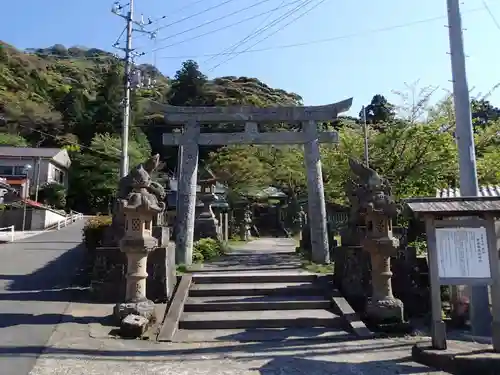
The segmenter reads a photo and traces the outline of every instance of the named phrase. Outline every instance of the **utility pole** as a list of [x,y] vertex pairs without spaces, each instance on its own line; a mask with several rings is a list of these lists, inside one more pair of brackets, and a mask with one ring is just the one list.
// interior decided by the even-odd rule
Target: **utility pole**
[[368,137],[368,132],[366,114],[366,108],[367,107],[363,106],[361,111],[361,115],[363,123],[364,143],[364,157],[365,165],[368,169],[369,166],[369,162]]
[[[132,45],[133,32],[135,31],[148,34],[152,40],[156,37],[156,31],[146,31],[144,27],[153,23],[149,18],[146,24],[142,18],[140,22],[134,21],[134,0],[129,0],[128,4],[121,6],[119,2],[115,2],[112,8],[112,13],[122,18],[126,21],[126,39],[124,48],[120,48],[120,40],[116,41],[113,47],[118,48],[125,53],[124,61],[125,63],[124,86],[123,115],[123,120],[121,140],[120,175],[120,177],[125,177],[128,173],[128,145],[130,121],[131,103],[131,92],[132,88],[142,87],[142,83],[140,80],[140,71],[133,72],[133,58],[144,55],[144,53],[139,54],[135,54]],[[128,10],[125,15],[120,12],[128,6]],[[140,29],[134,29],[133,25],[137,25]]]
[[[466,74],[466,68],[459,0],[447,0],[449,37],[453,87],[454,103],[456,123],[456,134],[459,158],[460,192],[462,197],[479,196],[479,189],[477,176],[475,150],[473,132],[471,113],[469,92]],[[491,332],[491,325],[492,319],[489,307],[488,286],[472,286],[470,290],[470,316],[473,334],[477,336],[489,336]]]

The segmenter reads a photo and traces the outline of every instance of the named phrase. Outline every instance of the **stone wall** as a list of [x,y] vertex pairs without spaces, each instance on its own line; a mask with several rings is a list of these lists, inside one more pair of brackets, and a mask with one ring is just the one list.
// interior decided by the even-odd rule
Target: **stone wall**
[[[419,316],[429,311],[430,307],[430,300],[427,263],[425,258],[416,258],[415,250],[402,244],[397,256],[391,258],[392,283],[394,295],[404,303],[406,316]],[[341,246],[333,249],[331,258],[334,263],[334,283],[357,312],[363,312],[368,298],[371,296],[371,263],[369,254],[362,250],[362,246]],[[402,231],[395,226],[395,236],[400,237]]]
[[[91,273],[90,288],[91,286],[91,298],[95,301],[106,303],[112,303],[121,302],[125,299],[126,271],[126,255],[122,253],[118,247],[108,247],[104,248],[96,248]],[[147,298],[156,303],[165,302],[169,300],[173,293],[177,281],[176,277],[175,256],[175,244],[171,242],[165,247],[160,247],[149,254],[147,270],[148,274],[147,283]]]

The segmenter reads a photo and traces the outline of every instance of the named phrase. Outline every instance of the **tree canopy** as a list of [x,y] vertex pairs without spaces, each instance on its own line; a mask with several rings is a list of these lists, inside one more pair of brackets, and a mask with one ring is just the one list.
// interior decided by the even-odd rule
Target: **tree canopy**
[[[117,187],[122,123],[122,100],[124,73],[122,62],[111,54],[101,50],[57,45],[44,49],[32,49],[22,52],[0,41],[0,146],[64,147],[69,151],[73,163],[69,174],[70,188],[67,194],[67,207],[84,212],[106,212]],[[399,95],[399,100],[392,104],[383,93],[378,93],[365,105],[369,147],[370,165],[391,181],[397,197],[434,195],[437,188],[458,185],[457,149],[455,139],[455,124],[452,97],[436,98],[436,88],[407,86]],[[143,160],[152,152],[159,152],[166,168],[161,172],[175,172],[177,164],[177,148],[162,146],[162,133],[179,130],[164,123],[162,113],[157,112],[151,104],[162,103],[179,106],[210,106],[243,105],[263,106],[302,105],[302,99],[299,95],[270,87],[256,78],[230,76],[208,79],[194,60],[185,61],[172,78],[162,75],[153,65],[140,65],[133,67],[157,81],[155,86],[138,88],[133,91],[129,152],[131,167]],[[233,193],[243,194],[252,189],[274,186],[285,192],[293,200],[306,196],[307,185],[302,146],[297,145],[283,146],[253,146],[204,147],[200,148],[200,163],[208,165]],[[341,116],[336,120],[318,125],[319,129],[336,129],[341,141],[336,145],[322,145],[321,152],[326,198],[332,202],[345,202],[344,185],[349,173],[347,161],[349,157],[363,158],[363,122],[361,116]],[[500,160],[500,109],[484,97],[472,99],[471,105],[475,136],[479,180],[481,184],[500,184],[499,164]],[[202,131],[226,132],[240,130],[234,123],[204,125]],[[300,131],[298,124],[265,124],[263,131]]]

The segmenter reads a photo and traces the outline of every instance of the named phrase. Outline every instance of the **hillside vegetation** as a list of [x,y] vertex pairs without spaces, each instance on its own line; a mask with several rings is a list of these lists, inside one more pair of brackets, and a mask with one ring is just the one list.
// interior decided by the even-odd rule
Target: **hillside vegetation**
[[[67,203],[74,208],[85,211],[106,211],[115,188],[120,146],[120,133],[122,124],[123,62],[111,53],[98,49],[57,45],[47,48],[34,48],[22,51],[0,40],[0,144],[4,145],[44,147],[67,147],[74,162],[70,178],[72,183]],[[135,89],[132,96],[132,122],[130,148],[131,164],[138,162],[153,150],[161,153],[167,164],[166,170],[174,170],[176,165],[176,151],[161,146],[161,134],[169,129],[158,125],[164,125],[162,113],[153,113],[150,107],[151,101],[176,105],[219,105],[246,104],[259,106],[280,105],[296,105],[301,103],[301,97],[296,94],[272,88],[255,78],[230,76],[209,80],[199,71],[196,62],[186,61],[175,77],[170,78],[160,73],[156,67],[147,64],[134,67],[155,82],[153,87]],[[202,154],[202,158],[215,149],[207,149]]]

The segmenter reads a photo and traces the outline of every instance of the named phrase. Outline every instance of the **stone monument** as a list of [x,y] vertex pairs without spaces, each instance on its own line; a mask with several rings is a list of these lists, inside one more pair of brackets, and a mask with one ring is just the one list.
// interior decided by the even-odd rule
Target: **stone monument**
[[212,192],[202,192],[199,194],[199,198],[203,205],[201,211],[198,215],[195,220],[195,224],[194,233],[196,241],[200,239],[205,238],[221,239],[218,233],[218,221],[212,209],[212,204],[216,199],[216,195]]
[[371,267],[372,295],[366,306],[366,312],[369,318],[377,323],[394,322],[403,322],[403,303],[392,295],[390,257],[396,255],[399,247],[399,240],[393,236],[392,228],[392,222],[399,212],[400,208],[394,201],[391,187],[387,179],[380,177],[377,172],[352,159],[348,161],[354,178],[351,182],[352,190],[358,199],[359,204],[358,208],[363,215],[366,229],[365,235],[361,240],[362,248],[370,255]]
[[147,260],[148,254],[158,246],[158,240],[152,236],[153,221],[156,216],[165,210],[165,204],[158,199],[158,185],[151,180],[150,174],[158,165],[159,156],[155,155],[146,162],[133,169],[128,176],[122,179],[120,188],[125,188],[125,181],[128,186],[127,193],[124,198],[125,191],[121,191],[120,198],[117,202],[117,210],[116,215],[123,224],[123,236],[119,243],[120,249],[127,257],[126,292],[125,301],[115,306],[114,314],[120,322],[123,336],[140,336],[154,319],[154,303],[146,298]]
[[[149,176],[149,184],[144,190],[153,195],[158,202],[163,202],[165,198],[166,194],[165,190],[161,184],[155,181],[151,180],[152,173],[156,170],[159,165],[159,154],[153,155],[144,162],[134,167],[128,175],[120,179],[118,186],[118,190],[113,210],[112,227],[112,239],[117,245],[125,233],[125,219],[124,214],[120,208],[120,205],[123,200],[127,200],[134,187],[134,181],[140,174],[144,173]],[[155,218],[159,217],[155,214]]]
[[249,206],[246,206],[243,212],[242,219],[240,222],[240,237],[241,241],[247,241],[250,239],[251,235],[250,228],[251,230],[252,220],[252,213]]

